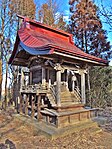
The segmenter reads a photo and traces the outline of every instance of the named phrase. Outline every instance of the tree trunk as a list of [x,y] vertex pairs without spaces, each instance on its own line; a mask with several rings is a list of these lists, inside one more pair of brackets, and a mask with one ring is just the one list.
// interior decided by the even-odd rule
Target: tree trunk
[[87,78],[88,90],[88,95],[89,99],[90,107],[92,107],[91,94],[91,88],[90,83],[90,79],[89,66],[87,69]]
[[7,85],[8,73],[8,63],[6,61],[6,70],[5,83],[5,111],[7,108]]
[[82,30],[82,49],[84,52],[84,40],[83,29]]
[[87,38],[87,32],[85,30],[85,52],[88,53],[90,53],[88,51]]
[[2,60],[0,60],[0,102],[1,100],[2,88]]
[[16,109],[16,105],[17,91],[17,81],[18,71],[18,67],[14,67],[14,77],[13,90],[13,98],[12,96],[14,104],[14,105]]

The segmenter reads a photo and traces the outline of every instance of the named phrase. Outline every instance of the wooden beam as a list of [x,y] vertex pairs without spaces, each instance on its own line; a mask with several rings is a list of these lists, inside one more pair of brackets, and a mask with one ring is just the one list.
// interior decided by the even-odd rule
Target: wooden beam
[[30,71],[41,69],[42,68],[39,64],[39,66],[34,66],[30,67]]
[[86,59],[79,57],[74,56],[62,53],[56,52],[54,52],[54,54],[62,56],[69,58],[76,59],[74,60],[79,60],[85,62],[91,63],[99,65],[105,65],[105,64],[98,62],[97,62],[93,60],[94,61],[87,59]]
[[29,62],[25,59],[19,58],[14,58],[14,62],[23,63],[29,64],[27,63]]

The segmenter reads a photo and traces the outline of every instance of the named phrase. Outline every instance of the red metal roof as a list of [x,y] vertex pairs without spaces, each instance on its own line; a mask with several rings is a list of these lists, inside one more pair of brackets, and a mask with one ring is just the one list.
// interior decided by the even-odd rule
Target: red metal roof
[[[22,43],[28,47],[30,47],[38,49],[43,49],[45,47],[53,47],[53,50],[49,52],[51,53],[49,54],[53,54],[54,51],[59,51],[57,52],[63,53],[77,57],[84,58],[82,59],[87,59],[92,61],[96,61],[96,62],[105,64],[109,63],[107,61],[97,57],[91,55],[84,52],[80,49],[75,46],[72,39],[72,35],[67,33],[66,32],[55,29],[52,28],[42,24],[28,19],[24,19],[24,22],[21,27],[18,31],[18,35],[19,39]],[[12,57],[9,62],[10,63],[11,63],[14,57],[14,53],[15,53],[13,50]],[[14,50],[18,49],[16,48],[16,46]],[[14,44],[17,45],[17,43]]]

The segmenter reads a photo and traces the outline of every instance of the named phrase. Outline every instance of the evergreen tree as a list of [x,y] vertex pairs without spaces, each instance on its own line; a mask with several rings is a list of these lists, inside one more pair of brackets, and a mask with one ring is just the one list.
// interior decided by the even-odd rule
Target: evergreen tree
[[75,44],[87,53],[89,53],[96,56],[101,57],[105,57],[106,59],[110,48],[110,44],[107,40],[106,32],[102,29],[102,24],[99,17],[97,13],[97,9],[96,5],[91,1],[93,0],[70,0],[69,4],[70,4],[71,19],[70,26],[70,30],[71,32],[74,36]]
[[93,107],[101,107],[112,106],[112,66],[108,66],[110,67],[92,67],[90,72],[91,80],[90,78],[91,88],[91,97],[92,101],[91,103]]
[[[69,27],[71,32],[74,36],[75,44],[85,52],[99,57],[108,58],[108,54],[110,54],[110,44],[111,43],[107,42],[106,30],[105,32],[102,28],[102,24],[98,15],[98,9],[92,0],[69,0],[71,16],[70,27]],[[92,101],[95,99],[98,99],[95,101],[99,101],[95,104],[98,106],[104,105],[103,104],[102,100],[105,101],[102,99],[106,99],[107,95],[109,96],[108,99],[110,99],[111,98],[107,88],[103,86],[105,86],[105,84],[109,84],[105,80],[104,75],[108,75],[108,73],[106,73],[106,67],[104,73],[104,71],[103,68],[98,68],[96,67],[91,70],[88,69],[87,79],[88,85],[88,91],[87,102],[89,102],[89,105],[92,105]],[[96,81],[98,76],[100,76],[98,83]],[[105,81],[104,82],[104,83],[101,82]],[[97,87],[98,85],[98,89]],[[105,93],[104,91],[105,89]]]

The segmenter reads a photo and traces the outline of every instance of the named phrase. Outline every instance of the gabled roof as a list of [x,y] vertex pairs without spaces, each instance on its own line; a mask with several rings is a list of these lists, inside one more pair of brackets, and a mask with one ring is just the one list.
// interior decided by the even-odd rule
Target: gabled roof
[[91,55],[84,52],[80,49],[74,45],[72,37],[72,35],[63,31],[58,30],[48,26],[21,16],[18,16],[23,19],[23,22],[20,29],[18,31],[16,39],[15,46],[10,59],[9,62],[11,64],[19,51],[18,46],[20,46],[28,53],[32,55],[51,55],[53,54],[62,55],[62,56],[71,58],[90,63],[94,64],[103,65],[107,65],[108,63],[107,61],[97,57]]

